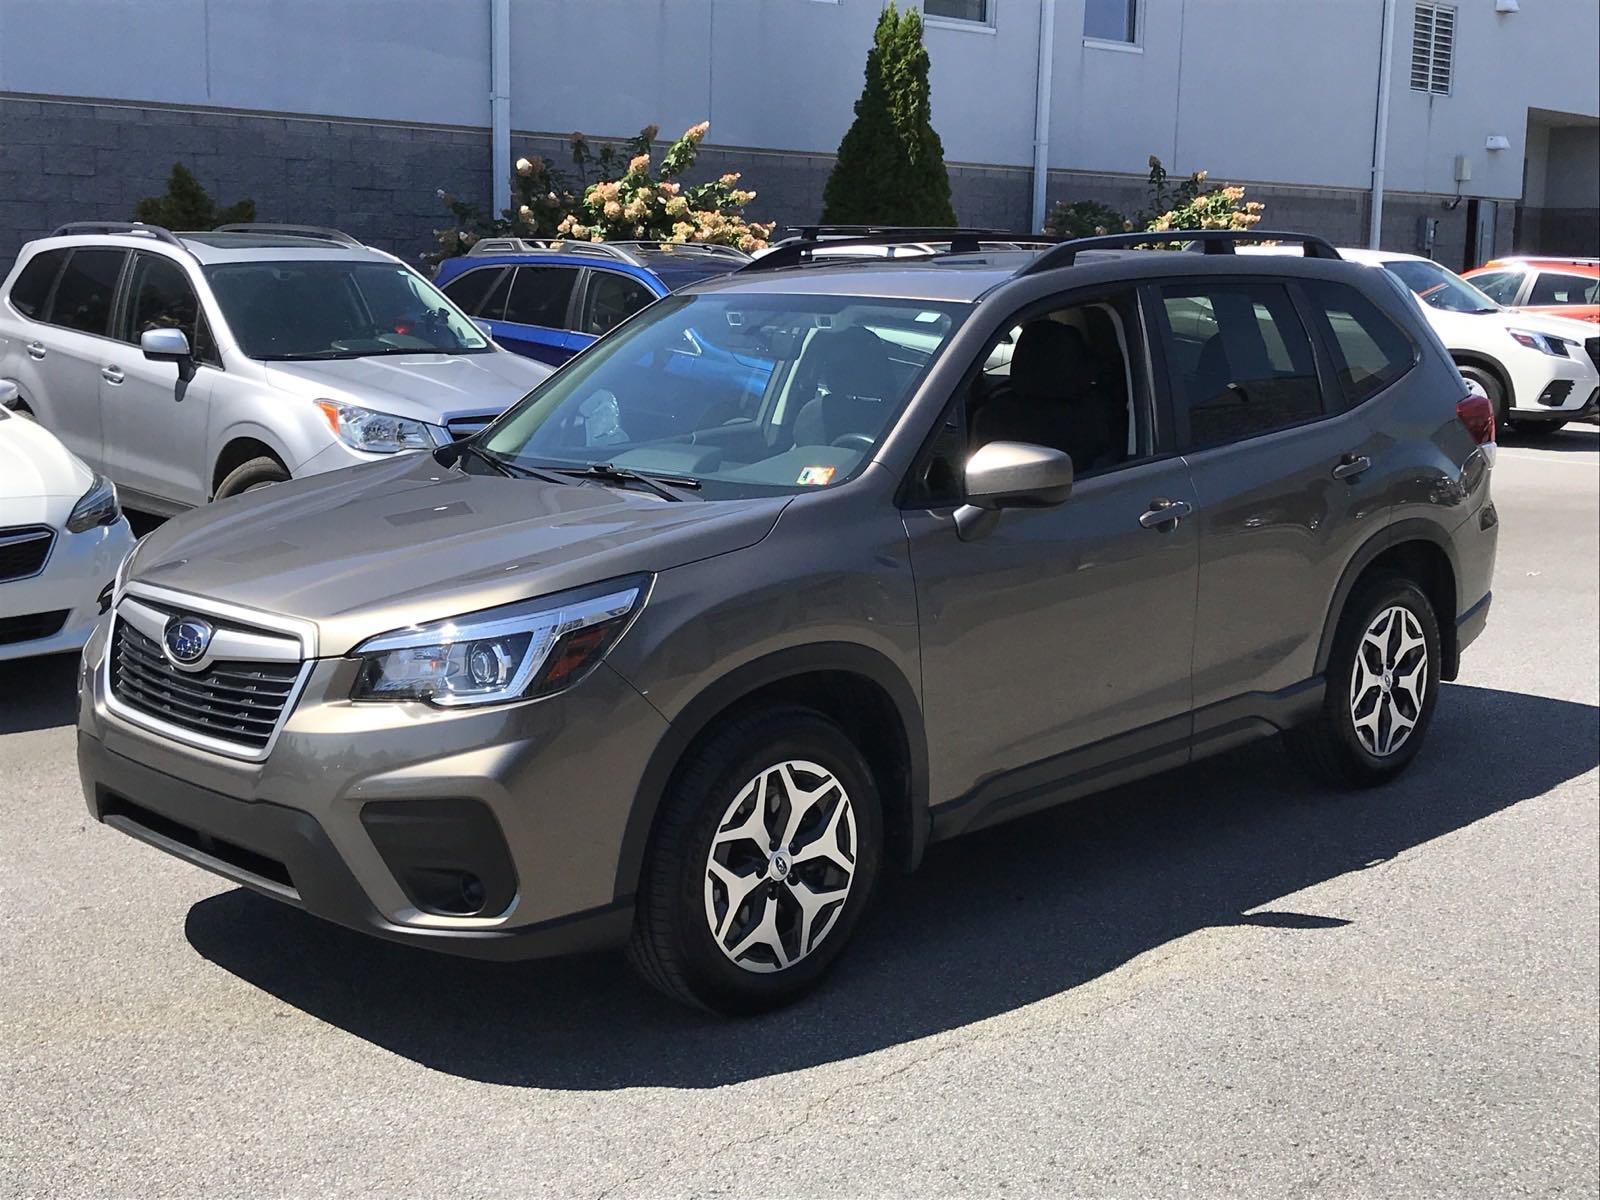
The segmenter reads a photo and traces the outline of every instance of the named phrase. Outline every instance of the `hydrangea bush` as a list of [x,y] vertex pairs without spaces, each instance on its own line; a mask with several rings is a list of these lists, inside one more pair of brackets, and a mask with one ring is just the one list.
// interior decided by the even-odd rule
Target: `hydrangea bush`
[[1248,230],[1260,222],[1264,204],[1245,200],[1245,188],[1235,185],[1206,189],[1207,171],[1195,171],[1174,186],[1159,157],[1149,157],[1149,208],[1129,217],[1093,200],[1056,204],[1046,222],[1046,231],[1072,237],[1089,236],[1134,230],[1155,232],[1198,229]]

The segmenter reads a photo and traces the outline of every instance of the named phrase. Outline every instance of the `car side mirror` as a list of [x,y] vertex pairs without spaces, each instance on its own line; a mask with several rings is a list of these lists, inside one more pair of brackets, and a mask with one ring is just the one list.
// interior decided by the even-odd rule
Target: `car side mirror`
[[958,532],[965,541],[981,535],[994,525],[995,515],[1004,508],[1044,508],[1061,504],[1069,498],[1074,484],[1074,468],[1070,456],[1061,450],[1030,443],[995,440],[971,453],[964,472],[967,503],[954,513]]
[[140,347],[145,357],[153,361],[181,363],[193,357],[188,338],[182,330],[171,328],[160,328],[143,331],[140,338]]
[[477,318],[472,318],[473,325],[486,337],[493,339],[494,333],[491,323],[485,319]]

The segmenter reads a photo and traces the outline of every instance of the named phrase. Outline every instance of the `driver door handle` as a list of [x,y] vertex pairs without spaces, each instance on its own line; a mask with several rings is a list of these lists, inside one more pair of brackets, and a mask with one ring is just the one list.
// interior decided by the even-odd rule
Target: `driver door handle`
[[41,360],[46,357],[47,349],[41,342],[34,341],[27,344],[26,349],[29,356],[36,360]]
[[110,384],[117,385],[122,383],[125,377],[122,369],[113,365],[102,368],[101,373],[103,379]]
[[1342,480],[1356,478],[1371,468],[1372,464],[1371,459],[1366,455],[1345,454],[1332,470],[1332,478]]
[[1138,519],[1141,526],[1147,529],[1175,528],[1179,521],[1192,512],[1192,507],[1187,501],[1159,498],[1151,501],[1149,509],[1140,515]]

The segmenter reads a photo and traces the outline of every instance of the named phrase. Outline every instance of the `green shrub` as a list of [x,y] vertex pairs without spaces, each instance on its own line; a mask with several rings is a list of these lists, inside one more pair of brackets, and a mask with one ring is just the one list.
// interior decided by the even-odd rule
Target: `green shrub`
[[1045,222],[1045,232],[1072,238],[1095,236],[1123,232],[1130,227],[1128,220],[1123,214],[1104,204],[1090,200],[1059,203],[1052,209]]
[[[1197,170],[1174,186],[1159,157],[1149,157],[1148,193],[1150,206],[1129,218],[1098,201],[1059,202],[1046,219],[1046,231],[1068,237],[1086,237],[1133,230],[1156,232],[1171,230],[1215,229],[1248,230],[1260,222],[1264,204],[1244,201],[1245,189],[1234,184],[1202,191],[1208,173]],[[1174,249],[1179,243],[1160,243]]]
[[210,196],[190,171],[180,162],[175,162],[171,170],[165,195],[142,198],[136,205],[133,216],[135,221],[162,226],[170,230],[203,231],[213,229],[220,225],[255,221],[256,209],[253,200],[245,199],[219,210]]
[[922,41],[923,28],[920,15],[913,7],[899,13],[891,0],[878,19],[873,46],[866,58],[864,89],[855,106],[855,119],[840,144],[835,165],[824,190],[824,222],[947,226],[956,223],[941,141],[930,123],[929,57]]

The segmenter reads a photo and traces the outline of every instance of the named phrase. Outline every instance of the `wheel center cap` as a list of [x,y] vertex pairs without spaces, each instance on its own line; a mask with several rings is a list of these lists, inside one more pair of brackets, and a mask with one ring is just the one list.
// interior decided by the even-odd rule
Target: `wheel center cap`
[[792,864],[786,853],[780,851],[773,854],[769,868],[771,877],[776,880],[785,880],[790,872]]
[[1393,675],[1391,671],[1385,670],[1382,676],[1381,683],[1382,690],[1386,693],[1392,692],[1394,680]]

